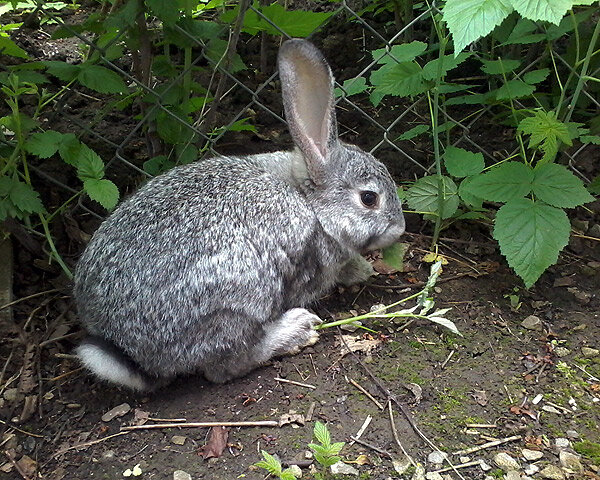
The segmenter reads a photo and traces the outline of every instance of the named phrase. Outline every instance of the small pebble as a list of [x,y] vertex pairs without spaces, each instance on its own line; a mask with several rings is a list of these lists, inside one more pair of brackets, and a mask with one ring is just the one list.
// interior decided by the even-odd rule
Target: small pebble
[[4,399],[10,402],[14,401],[17,399],[18,389],[16,388],[9,388],[4,391],[3,395]]
[[559,454],[560,465],[574,472],[580,473],[583,472],[583,467],[580,461],[579,455],[567,451],[562,449]]
[[587,347],[583,347],[582,346],[581,351],[584,357],[588,358],[592,358],[597,356],[600,355],[600,350],[599,350],[595,348]]
[[518,470],[520,467],[518,461],[508,454],[504,452],[500,452],[494,456],[494,462],[502,469],[506,471],[513,470]]
[[103,422],[108,422],[114,419],[114,418],[121,417],[128,413],[131,409],[130,405],[126,403],[117,406],[113,408],[104,414],[101,418]]
[[543,478],[553,480],[561,480],[565,479],[565,473],[558,467],[554,465],[547,465],[544,469],[540,471],[539,475]]
[[556,414],[560,415],[561,413],[559,410],[552,406],[548,405],[544,405],[543,407],[542,405],[542,410],[547,412]]
[[441,474],[437,472],[428,472],[427,474],[426,472],[425,478],[428,480],[443,480],[443,478]]
[[529,315],[531,316],[526,317],[520,325],[529,330],[533,330],[537,331],[542,330],[542,323],[539,317],[538,317],[534,315]]
[[530,464],[532,465],[528,465],[524,470],[524,472],[528,475],[533,475],[538,472],[539,472],[540,469],[541,468],[534,464]]
[[359,471],[352,466],[341,461],[340,461],[330,466],[330,470],[333,475],[350,475],[359,476]]
[[447,453],[442,452],[438,451],[432,451],[428,456],[428,462],[434,464],[438,465],[443,463],[448,456]]
[[526,460],[531,461],[535,461],[541,459],[543,456],[543,452],[540,451],[523,448],[522,451],[522,455]]
[[179,435],[175,435],[171,437],[171,442],[176,445],[184,445],[187,437]]
[[294,476],[295,477],[297,478],[301,478],[302,476],[302,472],[301,468],[297,465],[291,465],[287,468],[289,468]]
[[493,468],[482,459],[479,460],[479,465],[482,470],[482,471],[486,472],[491,470]]
[[470,461],[471,459],[470,457],[466,456],[462,456],[460,457],[459,458],[460,462],[462,463],[466,463]]
[[518,470],[510,470],[505,474],[504,479],[505,480],[521,480],[521,476]]
[[173,480],[192,480],[192,478],[190,474],[182,470],[177,470],[173,472]]
[[417,464],[417,466],[411,480],[425,480],[425,471],[424,467],[420,464]]
[[556,448],[560,450],[562,449],[569,448],[571,445],[570,441],[566,438],[559,437],[561,438],[555,438],[555,444]]
[[579,439],[580,437],[579,433],[577,431],[573,430],[567,430],[566,435],[571,439]]
[[560,358],[562,358],[568,356],[571,352],[568,348],[560,346],[554,349],[554,353]]

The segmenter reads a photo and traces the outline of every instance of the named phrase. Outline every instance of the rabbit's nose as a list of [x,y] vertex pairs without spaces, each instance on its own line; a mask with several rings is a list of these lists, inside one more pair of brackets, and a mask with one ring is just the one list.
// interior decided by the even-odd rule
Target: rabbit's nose
[[398,220],[391,224],[388,228],[387,235],[392,238],[396,238],[396,242],[400,238],[405,231],[405,222],[404,217],[401,213]]

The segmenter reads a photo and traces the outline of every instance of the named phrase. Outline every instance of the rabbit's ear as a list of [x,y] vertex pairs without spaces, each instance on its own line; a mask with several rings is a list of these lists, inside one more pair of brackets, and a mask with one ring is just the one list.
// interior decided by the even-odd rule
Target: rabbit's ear
[[315,46],[306,40],[293,39],[287,41],[281,46],[278,57],[278,65],[282,88],[283,103],[286,117],[294,142],[299,147],[305,158],[309,175],[315,183],[321,184],[326,181],[327,163],[330,151],[338,143],[333,91],[334,79],[329,66],[322,54]]

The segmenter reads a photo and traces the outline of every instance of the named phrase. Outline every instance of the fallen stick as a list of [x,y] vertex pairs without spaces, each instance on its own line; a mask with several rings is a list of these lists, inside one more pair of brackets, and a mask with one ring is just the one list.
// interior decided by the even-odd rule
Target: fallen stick
[[485,424],[473,423],[472,423],[464,425],[468,428],[497,428],[497,425],[495,424]]
[[383,405],[376,399],[365,389],[353,379],[349,379],[349,382],[358,389],[370,399],[380,410],[384,410],[385,406]]
[[499,445],[505,443],[512,441],[519,440],[522,438],[519,434],[514,436],[509,437],[502,439],[500,439],[466,449],[454,452],[453,455],[464,455],[469,454],[485,449]]
[[121,432],[124,432],[136,430],[154,429],[173,428],[201,428],[220,427],[218,426],[227,427],[253,427],[257,426],[261,427],[279,427],[279,421],[241,421],[239,422],[198,422],[176,423],[151,424],[120,427]]
[[472,466],[476,466],[480,465],[481,461],[479,460],[474,460],[476,461],[472,461],[460,464],[455,465],[452,467],[446,467],[442,469],[434,471],[433,473],[442,473],[456,469],[463,468],[467,468]]
[[119,436],[125,435],[129,432],[121,432],[114,434],[94,440],[80,443],[61,449],[52,455],[52,458],[56,458],[56,457],[65,453],[71,450],[85,448],[105,441]]
[[277,382],[292,384],[294,385],[303,387],[313,389],[313,390],[317,388],[316,386],[299,382],[291,380],[275,377],[274,380],[279,381]]
[[[359,439],[363,434],[365,432],[369,425],[372,420],[372,418],[369,414],[358,431],[355,436],[355,438]],[[350,447],[356,441],[352,440],[349,443]]]

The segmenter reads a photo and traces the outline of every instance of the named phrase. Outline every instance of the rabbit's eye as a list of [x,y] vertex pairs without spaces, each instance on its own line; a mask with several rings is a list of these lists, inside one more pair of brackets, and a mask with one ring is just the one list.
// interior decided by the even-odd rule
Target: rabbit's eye
[[372,208],[376,206],[378,202],[379,197],[377,193],[370,191],[362,191],[360,194],[360,198],[362,203],[367,207]]

